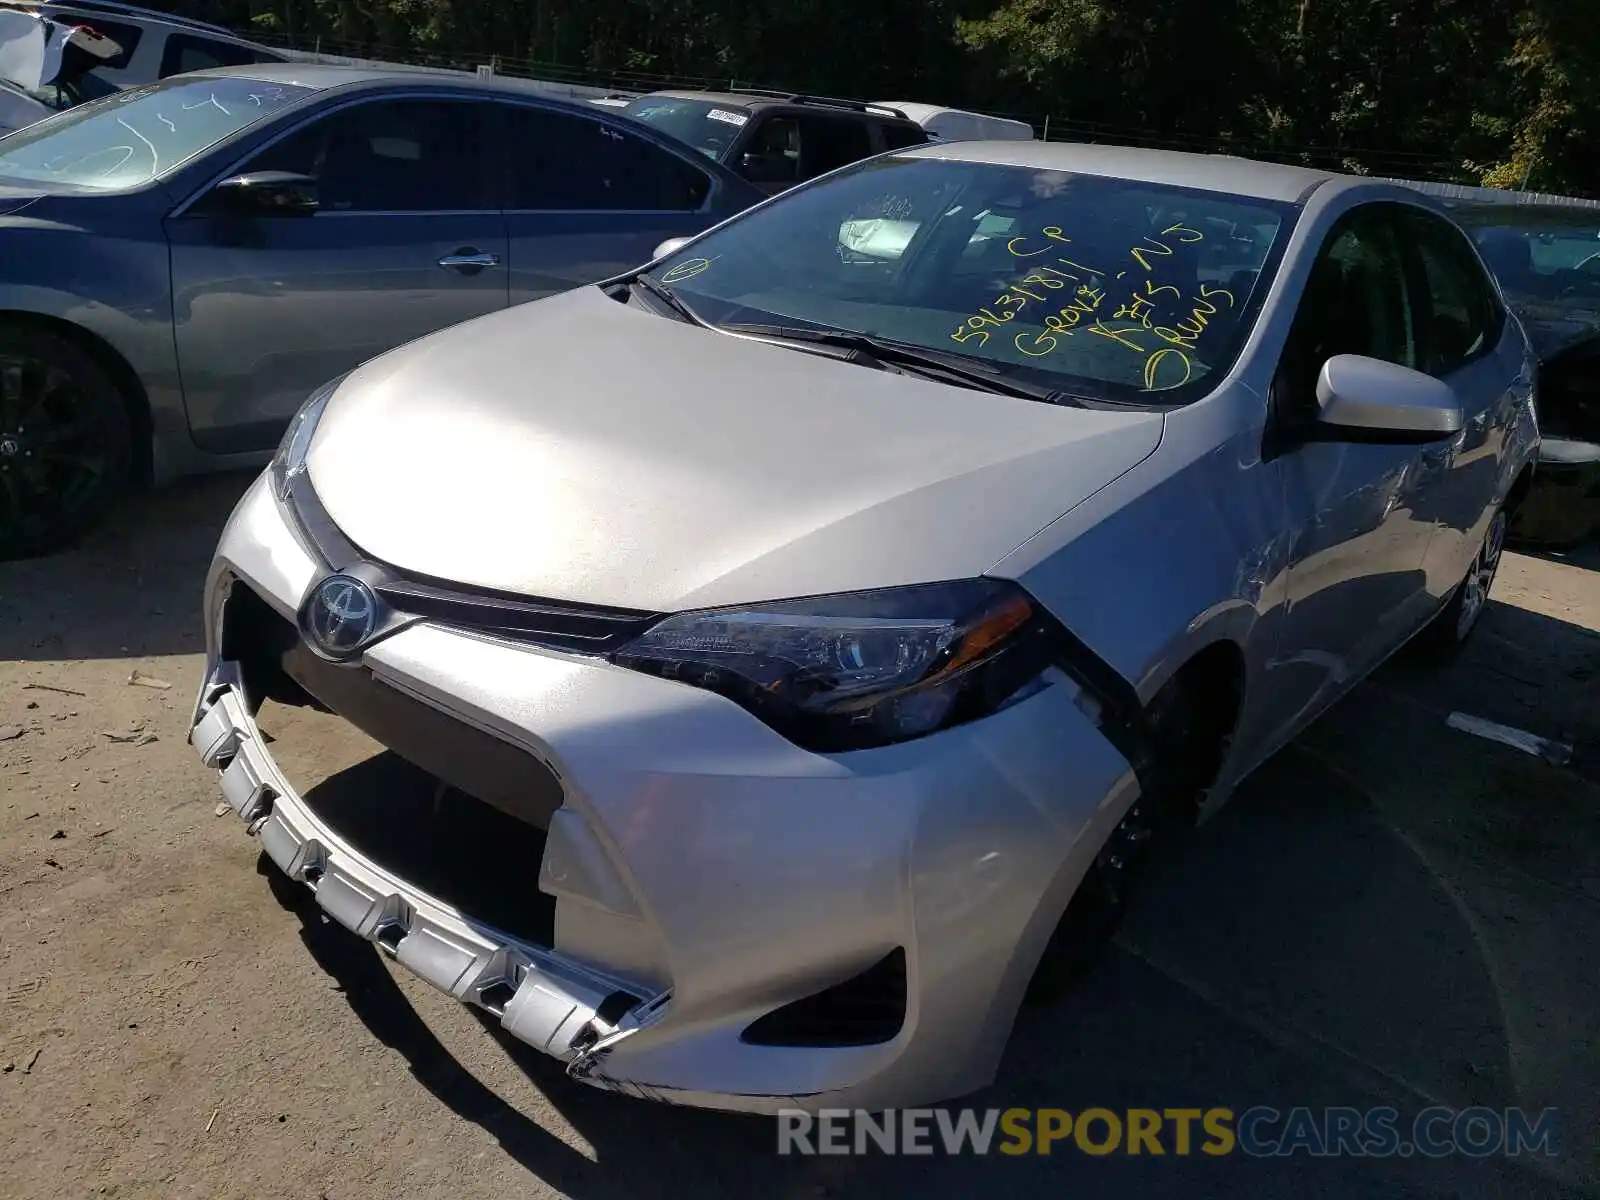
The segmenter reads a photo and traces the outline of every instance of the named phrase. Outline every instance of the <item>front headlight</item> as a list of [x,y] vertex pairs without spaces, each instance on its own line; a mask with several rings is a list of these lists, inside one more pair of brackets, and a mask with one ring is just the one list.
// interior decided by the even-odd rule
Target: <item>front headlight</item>
[[280,501],[287,500],[289,491],[296,478],[304,473],[307,455],[319,421],[326,406],[346,376],[342,376],[317,389],[303,404],[292,419],[269,468],[274,493]]
[[1020,587],[1003,581],[982,579],[843,594],[739,608],[682,613],[662,620],[611,656],[615,663],[718,692],[739,703],[798,744],[823,753],[859,749],[909,740],[988,714],[1038,687],[1057,657],[1059,627]]

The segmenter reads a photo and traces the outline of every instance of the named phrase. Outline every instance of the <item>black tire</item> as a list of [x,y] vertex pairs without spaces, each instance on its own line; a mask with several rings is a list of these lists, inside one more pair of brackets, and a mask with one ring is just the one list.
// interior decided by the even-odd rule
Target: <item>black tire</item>
[[0,561],[38,556],[63,548],[96,524],[127,488],[133,461],[133,427],[126,401],[112,378],[91,355],[61,336],[23,324],[0,324]]
[[1417,636],[1414,643],[1416,649],[1422,656],[1438,660],[1448,660],[1460,652],[1480,623],[1503,555],[1508,525],[1508,514],[1502,509],[1495,512],[1469,569],[1446,604]]
[[1145,710],[1154,740],[1149,786],[1113,830],[1073,896],[1042,955],[1026,993],[1028,1004],[1049,1003],[1071,989],[1100,959],[1126,913],[1155,848],[1194,824],[1207,788],[1219,764],[1231,728],[1216,728],[1219,719],[1206,716],[1225,711],[1225,705],[1198,703],[1180,676],[1167,684]]

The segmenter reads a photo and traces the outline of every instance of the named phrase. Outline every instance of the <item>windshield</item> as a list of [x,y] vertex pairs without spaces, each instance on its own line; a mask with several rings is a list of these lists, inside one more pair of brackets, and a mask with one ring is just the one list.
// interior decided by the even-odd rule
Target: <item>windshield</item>
[[28,89],[26,93],[54,110],[63,110],[96,99],[115,94],[122,89],[107,79],[96,69],[85,74],[81,74],[33,89]]
[[750,118],[749,111],[737,105],[721,105],[707,101],[646,96],[629,103],[623,110],[627,115],[650,124],[669,136],[688,144],[712,159],[718,159],[731,145]]
[[67,111],[17,133],[0,143],[0,178],[99,191],[118,191],[138,187],[162,176],[235,133],[290,106],[312,90],[294,85],[271,84],[239,77],[179,78],[146,87],[130,89]]
[[1166,405],[1194,399],[1231,365],[1264,295],[1297,210],[1293,205],[1162,185],[1039,169],[919,158],[878,158],[756,209],[663,262],[655,277],[713,323],[805,325],[850,331],[930,350],[959,353],[1004,372],[1084,398]]

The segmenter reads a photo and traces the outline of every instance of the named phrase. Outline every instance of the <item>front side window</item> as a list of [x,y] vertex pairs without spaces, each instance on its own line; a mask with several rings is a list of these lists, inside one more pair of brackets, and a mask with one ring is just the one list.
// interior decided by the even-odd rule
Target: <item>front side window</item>
[[1231,365],[1260,304],[1298,210],[1294,205],[1159,184],[1051,170],[912,157],[883,157],[866,162],[738,219],[663,262],[657,277],[707,320],[721,324],[770,324],[840,330],[973,359],[976,365],[1054,387],[1071,396],[1170,405],[1202,395]]
[[1441,378],[1490,349],[1499,328],[1499,306],[1481,266],[1462,234],[1446,221],[1415,208],[1405,213],[1422,273],[1419,307],[1426,309],[1422,323],[1421,369]]
[[408,99],[354,104],[320,118],[257,155],[242,171],[286,171],[315,178],[320,212],[413,212],[474,211],[494,206],[488,191],[483,150],[491,105],[465,101]]
[[505,207],[514,210],[595,211],[696,211],[704,204],[712,183],[704,171],[640,136],[606,122],[572,114],[531,108],[506,109],[510,193]]
[[1398,205],[1376,204],[1359,207],[1341,219],[1329,233],[1310,270],[1287,342],[1275,387],[1274,405],[1282,415],[1301,421],[1314,415],[1316,379],[1324,363],[1335,355],[1348,354],[1374,358],[1415,369],[1421,369],[1415,314],[1406,281],[1405,236]]
[[692,99],[645,96],[628,103],[622,110],[627,116],[650,124],[661,132],[686,144],[713,160],[719,160],[731,147],[751,118],[750,111],[739,105]]
[[245,78],[179,79],[117,93],[67,111],[38,126],[21,131],[0,144],[0,179],[89,191],[120,191],[142,186],[164,176],[240,131],[285,111],[313,93],[313,89],[289,84],[272,84]]

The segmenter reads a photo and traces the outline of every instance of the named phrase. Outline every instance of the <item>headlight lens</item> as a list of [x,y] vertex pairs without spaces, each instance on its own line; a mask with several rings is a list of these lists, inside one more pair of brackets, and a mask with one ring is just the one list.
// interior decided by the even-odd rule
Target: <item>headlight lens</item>
[[689,612],[665,618],[612,656],[615,663],[718,692],[738,702],[802,746],[822,753],[867,748],[913,739],[992,712],[1037,685],[1054,658],[1056,624],[1016,584],[982,579],[820,597],[741,608]]
[[305,472],[306,458],[319,421],[327,404],[346,376],[342,376],[318,388],[304,403],[291,421],[270,466],[271,479],[274,492],[280,501],[287,499],[289,490],[297,477]]

